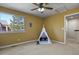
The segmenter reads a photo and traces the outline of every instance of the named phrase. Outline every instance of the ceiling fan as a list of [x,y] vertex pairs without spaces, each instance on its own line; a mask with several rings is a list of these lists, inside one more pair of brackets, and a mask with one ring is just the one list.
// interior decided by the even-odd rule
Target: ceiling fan
[[49,4],[47,3],[38,3],[40,4],[36,3],[32,3],[36,6],[38,7],[30,10],[32,11],[37,10],[41,12],[42,13],[46,10],[44,9],[51,10],[54,8],[50,7],[45,7]]

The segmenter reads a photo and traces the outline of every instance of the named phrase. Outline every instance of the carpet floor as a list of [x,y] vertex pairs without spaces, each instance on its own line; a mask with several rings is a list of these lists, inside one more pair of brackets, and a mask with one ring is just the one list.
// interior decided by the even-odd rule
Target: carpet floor
[[63,44],[55,43],[48,45],[36,45],[35,41],[34,43],[23,44],[21,45],[16,46],[3,49],[0,49],[0,55],[79,55],[79,44],[75,44],[71,43]]

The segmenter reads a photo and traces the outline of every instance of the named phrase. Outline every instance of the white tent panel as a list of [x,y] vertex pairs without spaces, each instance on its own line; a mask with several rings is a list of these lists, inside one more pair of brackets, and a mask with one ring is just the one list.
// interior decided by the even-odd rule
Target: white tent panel
[[[41,32],[41,33],[38,40],[39,40],[39,44],[52,44],[52,43],[46,31],[44,25]],[[46,40],[45,42],[42,38],[43,41],[40,41],[40,37],[41,38],[44,37],[46,38]]]

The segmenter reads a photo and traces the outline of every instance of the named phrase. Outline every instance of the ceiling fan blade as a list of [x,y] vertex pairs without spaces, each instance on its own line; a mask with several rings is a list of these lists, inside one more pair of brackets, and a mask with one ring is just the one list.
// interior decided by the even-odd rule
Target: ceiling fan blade
[[39,8],[35,8],[30,10],[33,11]]
[[31,3],[37,6],[39,6],[39,4],[35,3]]
[[52,10],[54,8],[49,7],[45,7],[43,8]]
[[44,5],[42,4],[44,3],[40,3],[40,6]]
[[40,3],[39,6],[39,8],[42,8],[43,7],[43,3]]

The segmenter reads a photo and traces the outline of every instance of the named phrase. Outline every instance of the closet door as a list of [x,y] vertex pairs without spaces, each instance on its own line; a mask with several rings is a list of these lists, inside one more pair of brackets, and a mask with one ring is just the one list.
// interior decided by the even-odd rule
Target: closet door
[[68,20],[68,42],[70,42],[74,43],[78,42],[79,36],[79,20],[77,19],[70,19],[72,20]]
[[76,42],[78,42],[79,44],[79,18],[77,18],[76,21],[76,29],[74,30],[76,34],[75,37],[76,35]]

